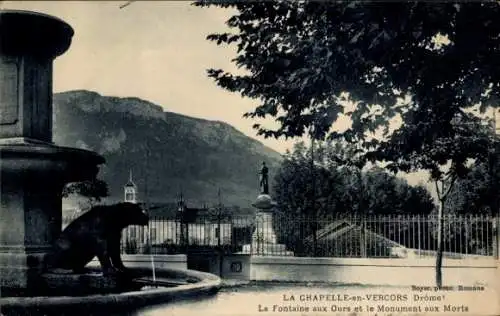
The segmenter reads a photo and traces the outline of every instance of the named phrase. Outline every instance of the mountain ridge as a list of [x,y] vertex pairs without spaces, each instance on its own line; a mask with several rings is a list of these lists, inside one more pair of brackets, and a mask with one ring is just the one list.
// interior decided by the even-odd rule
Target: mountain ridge
[[121,200],[124,187],[131,169],[142,197],[152,201],[167,202],[174,200],[181,191],[194,204],[210,203],[216,200],[219,187],[226,203],[244,207],[248,207],[258,193],[258,172],[262,161],[266,161],[272,171],[277,169],[282,156],[257,140],[249,137],[228,123],[193,117],[164,110],[161,106],[140,98],[105,96],[93,91],[83,90],[75,90],[55,93],[53,98],[54,110],[54,144],[94,150],[105,157],[107,163],[101,167],[100,177],[109,184],[111,200]]

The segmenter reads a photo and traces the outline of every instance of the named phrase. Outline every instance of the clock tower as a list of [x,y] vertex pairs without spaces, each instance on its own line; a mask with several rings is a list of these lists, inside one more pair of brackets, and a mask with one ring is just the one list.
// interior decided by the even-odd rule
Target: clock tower
[[137,187],[132,178],[132,171],[130,171],[129,175],[129,179],[127,183],[125,184],[124,189],[124,202],[132,203],[136,204],[137,202]]

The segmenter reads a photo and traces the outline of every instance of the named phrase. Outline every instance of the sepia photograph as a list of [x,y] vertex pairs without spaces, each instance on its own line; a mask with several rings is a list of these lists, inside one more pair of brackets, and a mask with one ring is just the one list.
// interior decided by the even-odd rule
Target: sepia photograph
[[0,316],[20,315],[249,316],[349,316],[500,315],[500,121],[500,36],[500,1],[259,0],[61,1],[0,1]]

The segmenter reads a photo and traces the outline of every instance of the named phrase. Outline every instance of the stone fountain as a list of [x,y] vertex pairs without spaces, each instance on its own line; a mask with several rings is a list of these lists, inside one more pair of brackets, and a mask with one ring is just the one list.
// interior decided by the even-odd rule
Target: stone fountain
[[55,146],[52,141],[52,74],[53,60],[69,48],[73,34],[73,29],[61,20],[41,14],[21,11],[0,11],[0,179],[1,183],[0,196],[0,282],[3,291],[20,290],[31,293],[39,282],[40,272],[45,268],[45,258],[53,242],[61,231],[61,197],[63,186],[69,182],[89,180],[95,177],[98,171],[98,165],[104,162],[103,158],[91,151]]
[[[217,290],[221,280],[211,275],[190,271],[177,271],[170,269],[157,269],[156,276],[192,280],[177,289],[169,286],[144,293],[137,290],[106,295],[90,295],[75,297],[71,291],[64,292],[64,297],[39,297],[41,285],[54,280],[53,286],[58,287],[62,280],[69,290],[73,288],[71,282],[81,286],[85,278],[81,275],[68,275],[47,280],[47,264],[52,244],[62,232],[62,190],[65,184],[94,179],[98,172],[98,166],[104,162],[103,158],[93,151],[57,146],[52,142],[52,69],[54,59],[62,54],[69,48],[74,31],[68,24],[57,18],[43,14],[25,11],[0,10],[0,208],[0,313],[54,310],[61,307],[71,308],[75,306],[114,305],[147,304],[164,299],[173,299],[180,293],[184,295]],[[86,276],[87,284],[101,280],[91,276],[99,275],[99,268]],[[136,269],[139,275],[151,275],[151,269]],[[147,280],[141,284],[149,284]]]

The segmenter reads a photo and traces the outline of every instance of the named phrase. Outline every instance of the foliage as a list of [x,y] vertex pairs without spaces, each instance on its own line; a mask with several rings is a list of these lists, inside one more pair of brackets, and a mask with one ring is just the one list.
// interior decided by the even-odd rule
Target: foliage
[[[371,148],[373,159],[395,161],[393,168],[408,170],[420,168],[433,170],[433,177],[440,173],[439,166],[451,159],[455,168],[461,169],[467,158],[475,158],[484,152],[484,145],[474,140],[467,142],[457,141],[464,132],[453,124],[454,120],[470,121],[475,119],[464,110],[479,104],[481,111],[496,104],[500,91],[497,36],[500,30],[500,23],[496,17],[500,12],[500,5],[495,1],[476,3],[453,2],[441,3],[415,2],[400,2],[382,5],[368,2],[281,1],[265,2],[241,2],[199,1],[196,5],[230,7],[238,11],[226,22],[232,32],[208,35],[208,39],[219,44],[237,45],[237,55],[233,62],[244,71],[242,75],[211,68],[208,73],[220,87],[262,101],[254,111],[245,114],[249,117],[275,117],[280,127],[274,130],[255,125],[261,135],[277,137],[291,137],[304,134],[309,127],[314,126],[316,138],[327,136],[342,138],[351,142],[360,140],[365,148]],[[344,131],[331,131],[331,126],[343,115],[351,119],[351,126]],[[388,123],[399,116],[403,125],[391,132]],[[369,136],[376,132],[385,136],[385,140],[374,140]],[[351,111],[344,101],[351,101],[355,106]],[[423,152],[428,154],[426,158],[419,157]],[[415,164],[406,163],[415,159]]]
[[[500,6],[497,1],[432,3],[414,1],[385,4],[367,1],[339,1],[331,2],[309,1],[241,2],[199,1],[196,5],[230,7],[238,11],[226,23],[235,33],[210,34],[207,38],[219,44],[236,44],[238,51],[234,63],[244,70],[244,74],[232,74],[219,69],[209,69],[208,74],[220,87],[262,101],[254,111],[245,114],[249,117],[275,117],[279,126],[275,131],[256,124],[259,133],[269,137],[291,137],[304,134],[307,129],[314,132],[311,136],[322,139],[326,136],[359,143],[364,150],[364,159],[387,162],[389,170],[407,172],[422,169],[428,171],[435,182],[439,200],[440,246],[437,259],[437,285],[442,286],[440,273],[443,233],[442,212],[456,179],[467,175],[467,161],[486,162],[491,141],[481,124],[481,117],[468,110],[477,106],[482,113],[489,107],[497,107],[500,94],[500,71],[498,37],[500,30]],[[350,119],[351,125],[343,131],[331,131],[332,126],[342,115]],[[398,127],[389,127],[398,118],[402,124]]]
[[101,201],[101,199],[107,197],[109,193],[108,187],[106,182],[99,179],[90,180],[81,182],[76,182],[70,183],[65,186],[63,190],[62,197],[68,197],[74,194],[79,195],[88,199],[88,202],[91,206]]
[[444,213],[459,214],[488,214],[493,215],[498,212],[498,208],[500,193],[500,176],[499,171],[496,165],[496,159],[491,164],[479,163],[472,166],[471,171],[464,178],[457,180],[456,187],[454,191],[450,194],[449,200]]
[[343,147],[337,143],[327,142],[317,144],[316,157],[313,170],[311,170],[310,157],[310,149],[302,143],[296,144],[293,151],[286,154],[280,168],[275,177],[275,198],[282,213],[289,214],[307,216],[311,214],[309,201],[312,178],[315,182],[315,196],[317,200],[317,208],[320,217],[333,214],[344,213],[393,214],[425,214],[431,212],[434,207],[431,196],[425,188],[420,186],[411,186],[404,180],[387,173],[382,168],[374,167],[361,173],[361,178],[365,198],[364,209],[360,203],[359,198],[361,188],[357,171],[338,164],[332,155],[333,151],[337,157],[341,150],[347,151],[349,146]]
[[[404,180],[396,177],[377,167],[364,171],[351,165],[339,164],[339,157],[348,157],[353,153],[352,146],[335,142],[319,142],[315,151],[315,159],[314,168],[311,168],[310,148],[301,143],[296,144],[293,151],[286,154],[279,170],[275,177],[274,193],[278,208],[280,221],[275,223],[281,225],[275,228],[280,238],[298,253],[307,250],[301,249],[301,242],[314,231],[313,224],[317,222],[314,217],[318,218],[320,223],[319,228],[331,222],[320,220],[325,218],[348,213],[383,215],[390,214],[428,214],[435,208],[432,198],[427,190],[420,186],[411,186]],[[315,199],[315,208],[311,198]],[[314,179],[315,186],[311,185]]]

